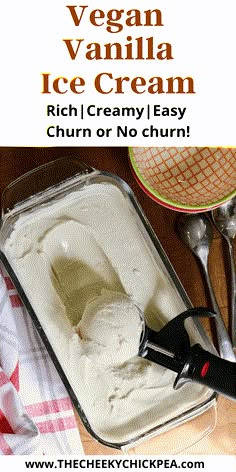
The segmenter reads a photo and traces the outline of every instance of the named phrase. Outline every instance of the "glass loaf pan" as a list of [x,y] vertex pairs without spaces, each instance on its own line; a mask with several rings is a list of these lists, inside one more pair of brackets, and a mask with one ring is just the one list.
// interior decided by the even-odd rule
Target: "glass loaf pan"
[[[162,437],[169,448],[163,452],[163,444],[160,440],[160,450],[158,444],[158,440],[155,441],[155,453],[167,452],[173,453],[182,451],[212,431],[215,425],[216,413],[216,395],[210,389],[204,399],[197,400],[193,406],[167,420],[150,427],[140,434],[135,434],[126,441],[118,442],[109,442],[98,435],[91,426],[86,414],[81,406],[80,401],[68,379],[66,370],[62,367],[53,349],[47,332],[37,315],[37,309],[31,305],[24,286],[14,271],[5,253],[5,243],[13,231],[14,225],[19,216],[31,214],[42,206],[47,206],[64,198],[75,191],[79,191],[90,185],[108,183],[118,188],[125,198],[138,225],[140,233],[145,240],[157,264],[165,275],[183,306],[183,310],[192,306],[170,262],[129,186],[117,176],[104,172],[99,171],[81,162],[78,158],[66,157],[54,161],[35,169],[19,178],[7,187],[3,195],[0,241],[1,259],[19,294],[25,306],[41,336],[76,409],[83,423],[93,438],[108,446],[126,451],[138,444],[162,433]],[[215,350],[197,319],[191,322],[191,328],[199,341],[207,350]],[[181,427],[181,446],[179,439],[180,429]]]

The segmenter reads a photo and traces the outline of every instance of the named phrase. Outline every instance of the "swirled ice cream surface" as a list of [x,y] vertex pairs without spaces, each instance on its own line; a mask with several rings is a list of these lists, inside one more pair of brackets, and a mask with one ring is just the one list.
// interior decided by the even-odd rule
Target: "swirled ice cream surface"
[[172,388],[176,374],[138,356],[139,341],[143,326],[139,311],[143,312],[147,322],[153,329],[159,329],[170,319],[185,310],[185,305],[166,274],[158,255],[154,256],[144,228],[129,200],[115,184],[105,183],[92,183],[57,200],[25,213],[18,217],[11,234],[6,241],[4,250],[37,316],[93,430],[102,439],[110,443],[124,443],[174,418],[208,398],[208,390],[198,385],[187,385],[176,391]]

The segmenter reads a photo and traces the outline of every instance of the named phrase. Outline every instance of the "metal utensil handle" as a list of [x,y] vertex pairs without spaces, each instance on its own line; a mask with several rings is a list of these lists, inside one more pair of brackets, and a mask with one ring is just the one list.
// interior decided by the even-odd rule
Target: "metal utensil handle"
[[211,388],[215,391],[228,397],[236,400],[236,363],[225,360],[206,351],[198,344],[195,344],[190,350],[188,358],[182,370],[179,374],[175,383],[177,389],[178,387],[178,383],[182,384],[190,379]]
[[218,304],[215,295],[211,282],[206,265],[202,264],[208,287],[210,295],[213,308],[217,315],[214,319],[215,321],[217,338],[218,342],[219,351],[222,358],[229,361],[236,362],[236,358],[233,349],[231,341],[226,329],[224,322],[222,318]]
[[233,347],[236,348],[236,279],[235,266],[234,255],[233,244],[232,240],[228,239],[227,238],[229,249],[230,260],[231,272],[231,323],[231,331]]

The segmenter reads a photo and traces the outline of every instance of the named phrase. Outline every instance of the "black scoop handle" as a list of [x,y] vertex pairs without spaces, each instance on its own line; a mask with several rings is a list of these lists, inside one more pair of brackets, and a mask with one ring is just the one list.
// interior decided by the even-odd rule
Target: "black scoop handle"
[[206,351],[198,344],[196,344],[190,348],[188,357],[181,371],[178,375],[175,382],[174,387],[179,388],[184,383],[190,380],[194,381],[207,386],[211,388],[215,391],[228,397],[236,400],[236,362],[231,362],[223,359]]

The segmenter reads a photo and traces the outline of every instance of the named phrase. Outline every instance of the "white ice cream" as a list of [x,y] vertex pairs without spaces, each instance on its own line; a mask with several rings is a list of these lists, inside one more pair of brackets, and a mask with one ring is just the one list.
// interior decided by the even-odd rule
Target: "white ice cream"
[[136,305],[145,313],[147,324],[159,330],[168,320],[186,309],[182,300],[170,282],[159,257],[152,254],[143,226],[130,202],[116,186],[110,183],[93,183],[54,202],[46,204],[19,216],[10,237],[6,240],[4,250],[24,289],[38,317],[94,432],[105,441],[115,443],[126,442],[156,426],[174,418],[208,398],[209,390],[197,385],[187,385],[177,391],[172,390],[175,374],[136,355],[141,329],[141,324]]
[[83,347],[86,351],[86,355],[91,359],[94,359],[95,364],[109,367],[118,366],[128,361],[133,357],[138,355],[140,343],[143,331],[143,324],[140,311],[130,298],[123,294],[103,290],[101,294],[90,301],[87,304],[81,320],[78,326],[78,331],[82,341]]

